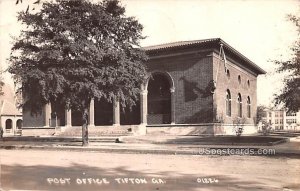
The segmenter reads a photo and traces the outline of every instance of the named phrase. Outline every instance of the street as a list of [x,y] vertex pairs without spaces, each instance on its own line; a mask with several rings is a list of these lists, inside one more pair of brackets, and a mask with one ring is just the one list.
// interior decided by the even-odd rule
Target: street
[[275,157],[249,156],[211,156],[189,155],[169,155],[147,154],[125,154],[93,152],[65,151],[27,150],[0,150],[0,160],[1,168],[0,187],[4,190],[285,190],[300,190],[300,158]]

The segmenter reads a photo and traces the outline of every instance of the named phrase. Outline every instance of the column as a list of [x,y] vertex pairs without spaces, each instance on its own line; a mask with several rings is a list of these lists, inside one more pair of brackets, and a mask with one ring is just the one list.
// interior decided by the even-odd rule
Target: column
[[12,120],[12,130],[13,134],[16,134],[16,114]]
[[45,127],[50,127],[51,123],[50,125],[51,117],[51,104],[49,103],[44,106],[44,110],[45,116],[44,114],[45,120],[44,128]]
[[291,127],[287,127],[286,122],[286,111],[284,108],[283,114],[283,118],[282,116],[283,124],[282,122],[283,128],[283,130],[289,130],[287,129]]
[[94,114],[95,116],[94,111],[94,99],[92,99],[90,103],[89,114],[89,126],[94,127],[95,126],[94,119]]
[[113,126],[120,126],[120,104],[118,100],[116,99],[114,99],[113,104]]
[[134,130],[134,134],[137,135],[146,135],[147,131],[146,124],[147,126],[147,116],[148,112],[147,107],[147,97],[148,91],[142,85],[140,95],[140,120],[141,122],[138,128]]
[[143,89],[142,90],[140,94],[140,104],[141,120],[141,125],[147,125],[147,113],[148,115],[147,106],[147,97],[148,91]]
[[171,88],[170,90],[171,94],[171,124],[175,124],[175,88]]
[[71,127],[72,125],[71,121],[72,123],[72,120],[71,109],[67,110],[66,108],[65,113],[65,126],[67,127]]

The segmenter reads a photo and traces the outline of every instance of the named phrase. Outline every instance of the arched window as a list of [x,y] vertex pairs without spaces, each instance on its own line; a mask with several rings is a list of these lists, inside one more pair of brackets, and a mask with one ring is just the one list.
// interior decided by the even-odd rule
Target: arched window
[[238,113],[238,117],[242,117],[242,98],[240,93],[238,93],[237,104]]
[[230,79],[230,72],[227,68],[226,72],[227,78]]
[[5,128],[8,129],[12,129],[12,120],[11,119],[7,119],[5,123]]
[[247,117],[250,118],[251,116],[251,101],[249,95],[247,98]]
[[227,116],[231,116],[231,95],[229,90],[227,90],[226,93],[226,114]]
[[241,84],[241,77],[242,76],[238,75],[238,83]]

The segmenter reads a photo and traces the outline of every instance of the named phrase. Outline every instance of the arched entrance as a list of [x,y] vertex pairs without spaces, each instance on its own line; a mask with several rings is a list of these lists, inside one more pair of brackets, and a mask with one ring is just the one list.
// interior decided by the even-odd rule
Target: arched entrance
[[5,123],[5,128],[8,130],[12,129],[12,120],[11,119],[7,119]]
[[59,104],[55,105],[54,103],[51,103],[51,121],[50,126],[53,127],[65,126],[66,125],[65,122],[66,121],[65,116],[66,115],[65,112],[66,112],[64,107],[63,107]]
[[113,124],[113,103],[109,102],[108,101],[104,99],[99,99],[101,100],[95,100],[94,106],[95,114],[95,118],[94,120],[95,126],[109,126]]
[[76,110],[72,110],[71,113],[71,122],[72,126],[81,126],[82,124],[82,116],[81,112]]
[[19,119],[16,121],[16,125],[17,129],[21,129],[22,127],[22,121],[23,120]]
[[171,122],[171,112],[172,114],[171,107],[171,88],[172,86],[170,82],[170,77],[163,73],[160,73],[156,72],[158,73],[153,73],[148,83],[148,115],[147,120],[148,124],[170,124]]
[[140,101],[139,98],[136,102],[136,105],[134,105],[130,108],[129,106],[124,107],[126,108],[121,108],[120,117],[120,121],[121,125],[135,125],[140,124],[141,121],[140,116]]

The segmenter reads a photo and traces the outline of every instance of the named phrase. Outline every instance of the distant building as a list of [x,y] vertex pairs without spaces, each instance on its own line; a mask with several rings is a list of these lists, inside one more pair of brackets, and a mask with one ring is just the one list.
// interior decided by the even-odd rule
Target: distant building
[[298,131],[300,130],[300,111],[296,112],[288,112],[284,109],[266,109],[265,112],[263,119],[263,120],[272,126],[272,129],[279,131],[279,130]]
[[13,135],[20,134],[22,126],[22,115],[21,111],[17,109],[15,101],[14,94],[11,88],[7,85],[6,84],[3,88],[4,95],[0,96],[0,124],[4,132],[4,135]]
[[[147,63],[148,75],[147,79],[141,88],[140,98],[135,107],[130,110],[126,108],[122,110],[120,105],[117,101],[110,103],[103,100],[92,100],[90,105],[89,118],[90,131],[105,129],[121,128],[125,129],[131,126],[134,132],[145,133],[198,134],[233,134],[232,128],[238,120],[245,128],[244,134],[256,132],[255,119],[256,115],[257,93],[257,76],[266,72],[221,39],[212,39],[176,42],[146,47],[144,48],[149,57]],[[39,116],[32,116],[26,108],[23,108],[24,127],[22,132],[35,133],[48,133],[52,134],[57,127],[64,129],[71,129],[80,132],[81,118],[80,113],[73,111],[67,111],[62,107],[60,111],[52,112],[51,104],[47,104]],[[221,49],[226,53],[226,64],[223,59],[224,58]]]

